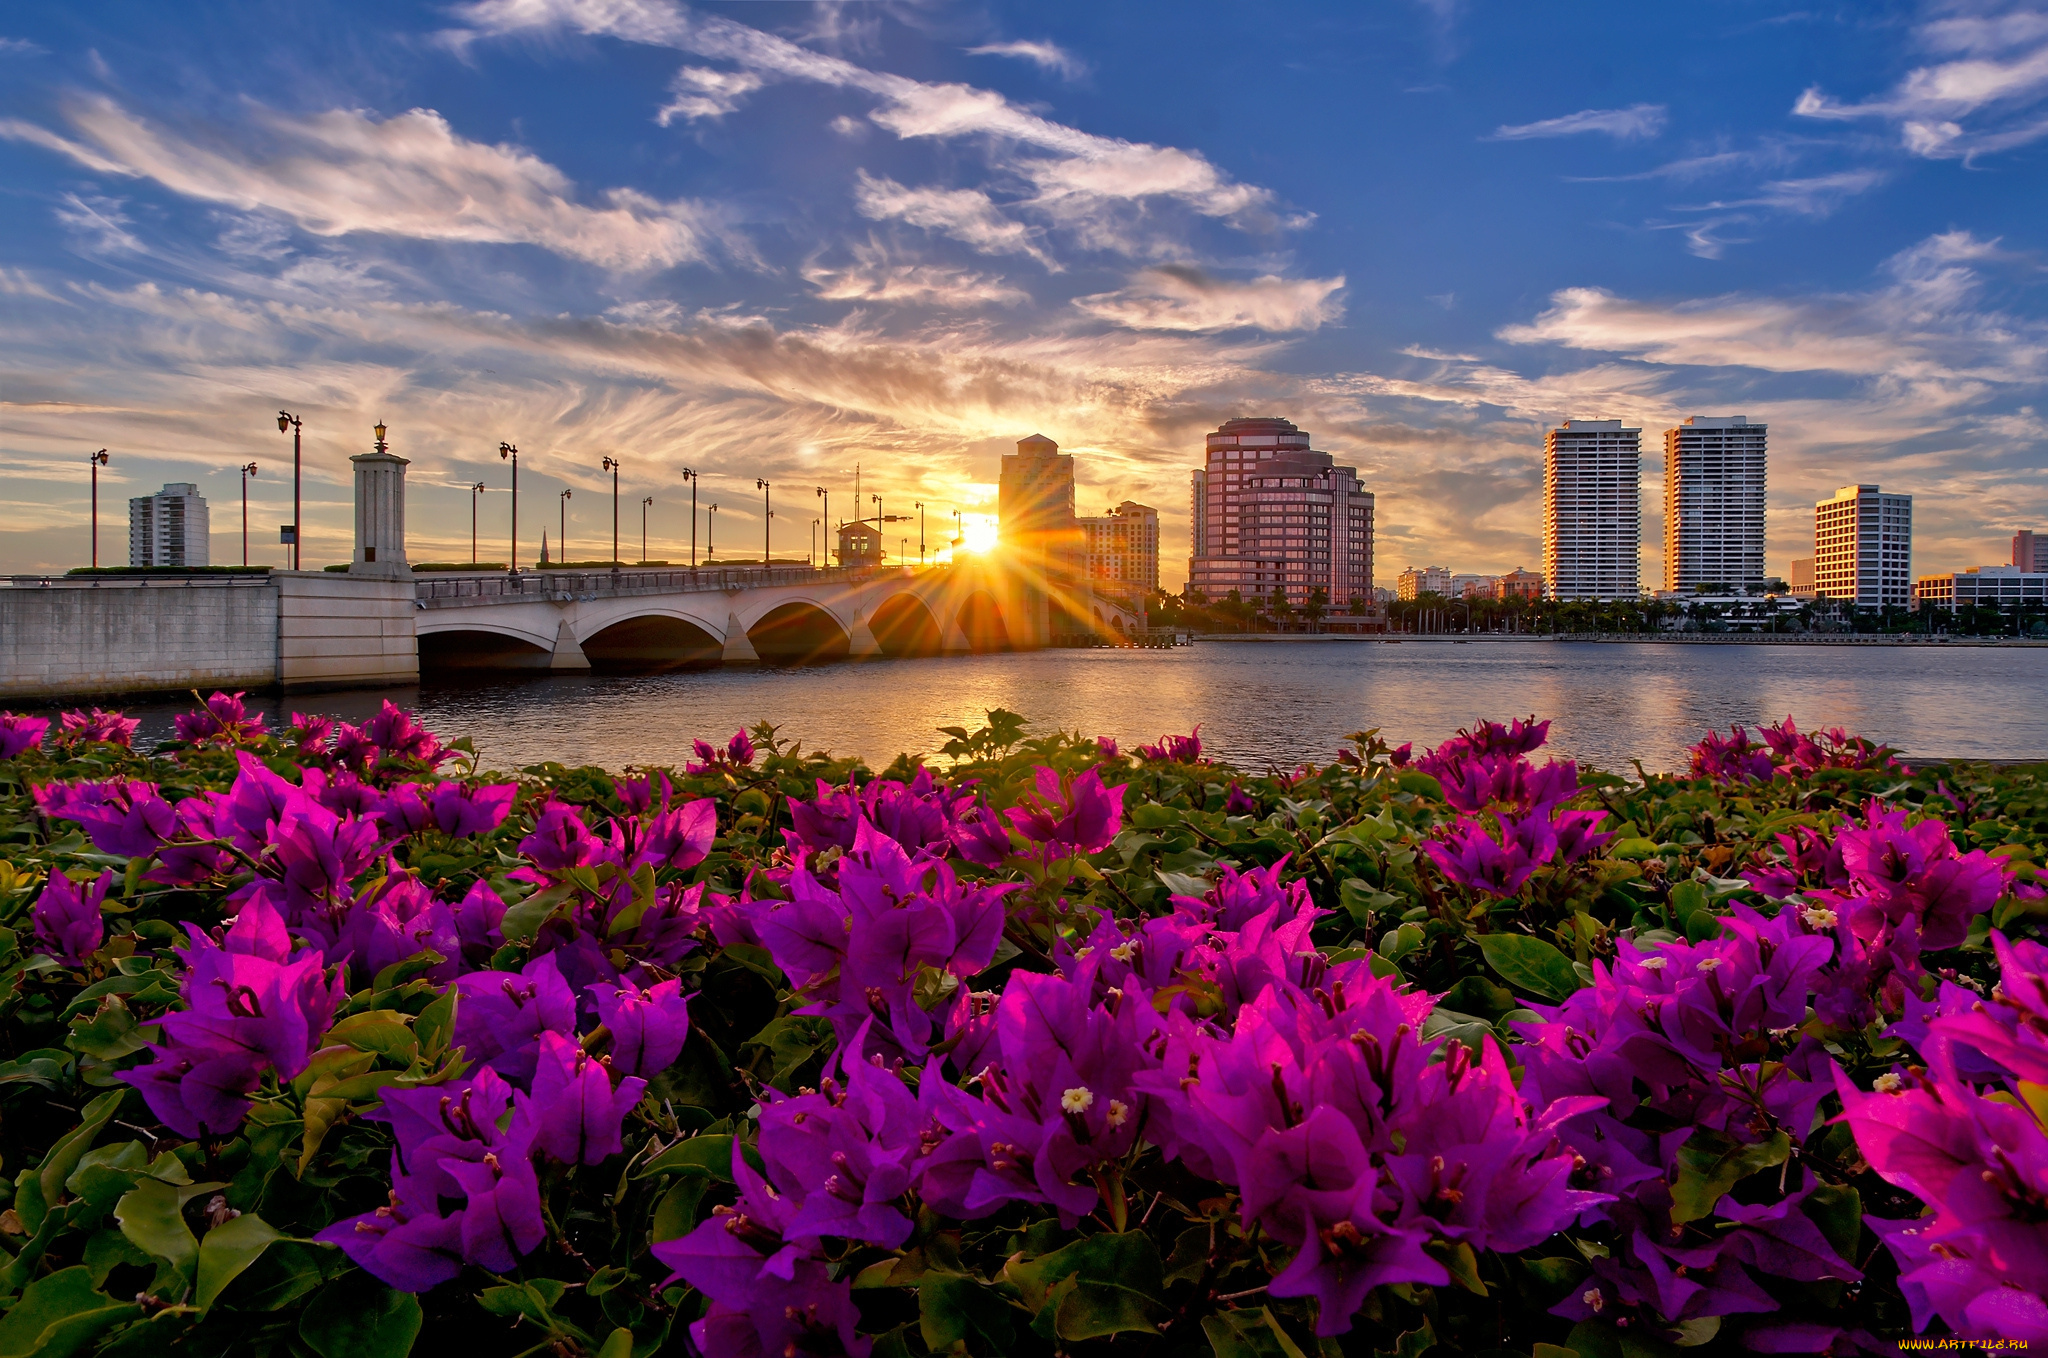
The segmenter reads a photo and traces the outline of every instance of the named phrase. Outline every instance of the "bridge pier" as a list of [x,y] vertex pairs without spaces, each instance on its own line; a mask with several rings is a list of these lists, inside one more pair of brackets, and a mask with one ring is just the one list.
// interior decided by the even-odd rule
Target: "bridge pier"
[[760,657],[736,613],[729,613],[726,635],[724,639],[721,660],[724,665],[757,665],[761,663]]
[[875,637],[866,617],[856,611],[847,630],[849,645],[848,659],[855,660],[882,658],[885,653]]
[[566,618],[558,621],[558,629],[553,652],[549,665],[550,671],[587,671],[592,668]]

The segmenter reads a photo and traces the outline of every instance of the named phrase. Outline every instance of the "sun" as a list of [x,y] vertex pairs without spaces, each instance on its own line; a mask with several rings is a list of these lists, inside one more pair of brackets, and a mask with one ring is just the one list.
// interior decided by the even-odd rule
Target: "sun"
[[960,549],[972,553],[987,553],[996,547],[998,539],[998,525],[995,516],[983,515],[963,519],[963,539]]

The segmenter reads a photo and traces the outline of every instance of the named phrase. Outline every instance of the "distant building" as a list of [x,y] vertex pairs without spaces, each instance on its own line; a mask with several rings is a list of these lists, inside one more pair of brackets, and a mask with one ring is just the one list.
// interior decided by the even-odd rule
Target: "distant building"
[[1967,571],[1920,577],[1915,586],[1916,601],[1923,606],[1934,606],[1952,610],[1972,604],[2004,608],[2027,604],[2048,604],[2048,572],[2024,571],[2016,565],[1971,568]]
[[1540,602],[1545,593],[1545,578],[1541,573],[1527,570],[1519,567],[1498,578],[1497,596],[1503,600],[1517,598]]
[[1553,599],[1603,601],[1639,598],[1641,591],[1640,564],[1641,507],[1640,484],[1640,428],[1627,428],[1618,420],[1568,420],[1545,436],[1544,571]]
[[1196,519],[1188,587],[1216,600],[1236,589],[1242,598],[1269,598],[1278,587],[1290,605],[1300,607],[1321,587],[1331,608],[1345,608],[1353,598],[1372,598],[1373,499],[1352,467],[1337,465],[1331,455],[1310,449],[1310,436],[1283,418],[1230,419],[1206,438],[1206,465],[1191,481],[1191,508]]
[[1765,578],[1766,424],[1752,424],[1744,417],[1694,417],[1665,432],[1665,590],[1691,594],[1702,584],[1723,585],[1729,590],[1760,592]]
[[130,566],[209,566],[210,528],[208,506],[195,483],[167,483],[158,494],[130,499]]
[[1159,515],[1156,509],[1127,500],[1099,516],[1078,520],[1084,536],[1087,575],[1099,592],[1147,599],[1159,589]]
[[1497,594],[1498,577],[1471,573],[1457,573],[1452,576],[1449,597],[1455,598],[1478,599],[1494,598]]
[[1403,601],[1412,601],[1424,593],[1433,593],[1447,598],[1451,596],[1453,575],[1447,568],[1433,566],[1421,568],[1409,567],[1396,578],[1396,599]]
[[1058,444],[1042,435],[1035,434],[1017,442],[1017,454],[1002,457],[999,484],[999,533],[1012,546],[1038,545],[1037,539],[1045,534],[1068,535],[1076,528],[1073,457],[1058,453]]
[[2020,530],[2013,536],[2011,565],[2026,573],[2048,573],[2048,535],[2032,530]]
[[1817,595],[1865,608],[1910,607],[1913,593],[1911,570],[1911,495],[1883,494],[1877,484],[1841,487],[1834,496],[1815,505],[1815,590]]
[[868,522],[848,522],[837,528],[837,555],[840,566],[879,565],[883,559],[884,547],[883,535],[878,527]]
[[1815,594],[1815,557],[1793,557],[1790,566],[1789,591],[1793,596],[1810,597]]

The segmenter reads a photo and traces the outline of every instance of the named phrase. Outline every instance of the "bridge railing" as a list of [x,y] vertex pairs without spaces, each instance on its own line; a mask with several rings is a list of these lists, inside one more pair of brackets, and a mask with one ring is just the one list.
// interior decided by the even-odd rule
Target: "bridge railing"
[[616,571],[567,571],[527,572],[416,580],[417,599],[424,605],[549,599],[560,595],[610,597],[655,594],[712,592],[785,585],[852,582],[877,574],[875,567],[841,567],[815,568],[796,566],[762,568],[632,569]]

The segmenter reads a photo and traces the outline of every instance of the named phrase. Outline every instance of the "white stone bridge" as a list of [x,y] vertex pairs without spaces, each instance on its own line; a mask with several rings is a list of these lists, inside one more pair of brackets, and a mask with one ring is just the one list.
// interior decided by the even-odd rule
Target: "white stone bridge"
[[1087,589],[1033,587],[1016,568],[979,558],[927,568],[623,568],[618,570],[416,575],[418,659],[422,672],[475,669],[642,670],[731,664],[786,663],[1026,649],[1072,642],[1137,640],[1144,618]]

